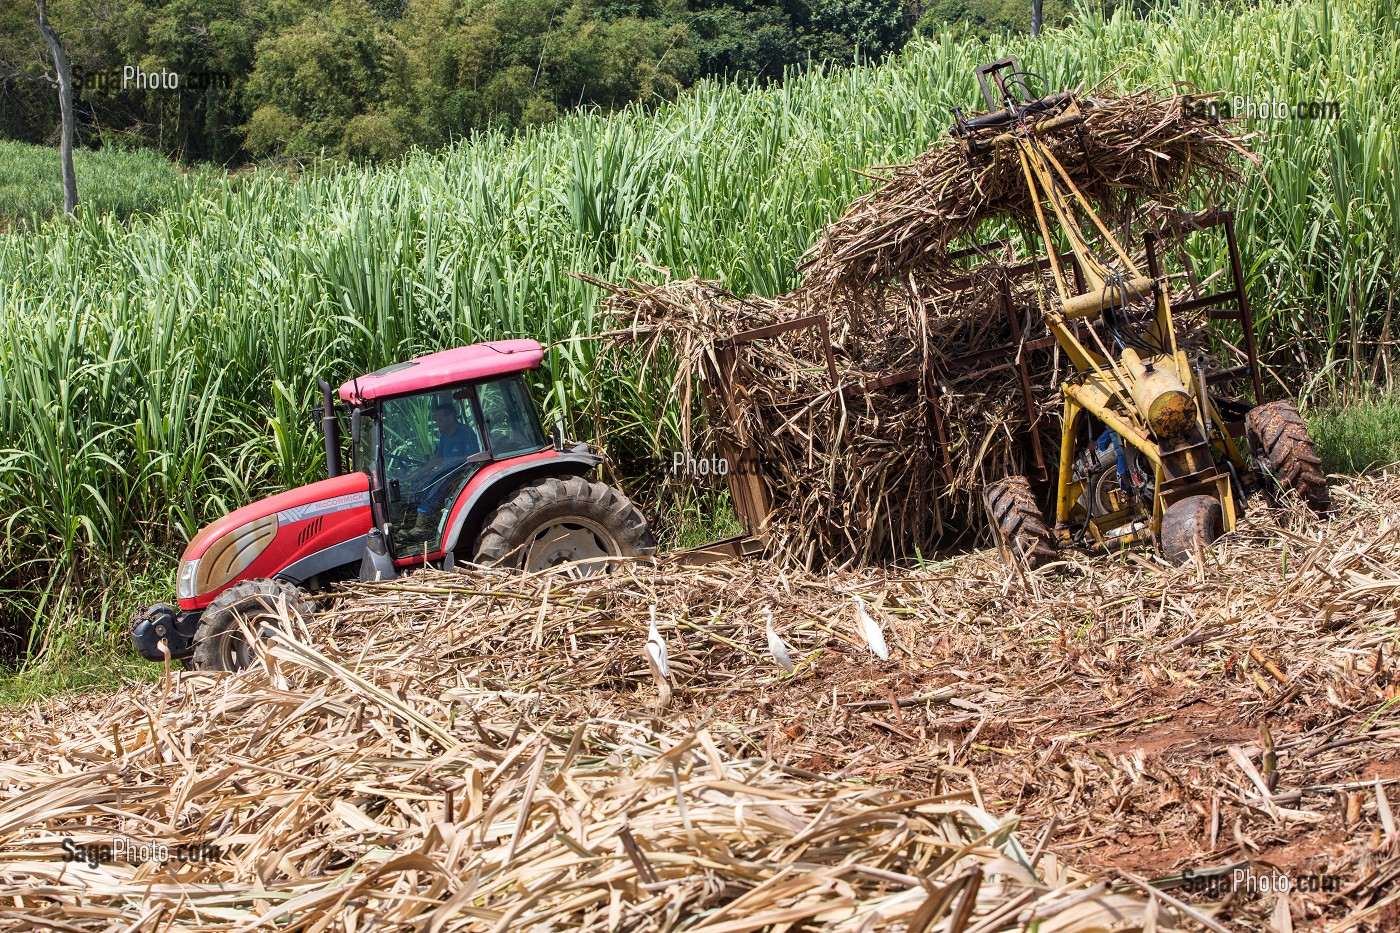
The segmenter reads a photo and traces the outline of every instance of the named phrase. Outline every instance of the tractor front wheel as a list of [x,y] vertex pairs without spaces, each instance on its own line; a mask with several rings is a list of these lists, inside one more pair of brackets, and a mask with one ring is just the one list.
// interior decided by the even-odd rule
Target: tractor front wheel
[[192,665],[195,670],[216,671],[236,671],[248,667],[253,661],[254,653],[245,636],[244,628],[261,636],[275,632],[285,618],[295,614],[310,615],[317,607],[302,590],[285,581],[270,579],[256,579],[237,583],[219,594],[205,610],[194,638]]
[[1027,478],[1021,475],[1014,475],[988,485],[984,490],[983,496],[995,544],[1004,562],[1022,560],[1032,570],[1057,559],[1057,546],[1054,535],[1043,519]]
[[1161,549],[1169,561],[1179,565],[1185,562],[1198,548],[1205,549],[1223,534],[1223,510],[1220,502],[1212,496],[1197,495],[1187,497],[1171,504],[1165,511],[1162,518]]
[[1328,511],[1331,506],[1330,495],[1321,463],[1306,423],[1292,402],[1281,400],[1260,405],[1248,411],[1245,419],[1247,436],[1256,464],[1266,476],[1272,478],[1279,488],[1297,493],[1311,508],[1320,513]]
[[565,478],[551,477],[523,487],[502,501],[487,521],[479,537],[474,562],[533,571],[582,561],[574,568],[580,576],[609,570],[608,557],[654,555],[657,544],[643,515],[628,498],[609,486],[576,475]]

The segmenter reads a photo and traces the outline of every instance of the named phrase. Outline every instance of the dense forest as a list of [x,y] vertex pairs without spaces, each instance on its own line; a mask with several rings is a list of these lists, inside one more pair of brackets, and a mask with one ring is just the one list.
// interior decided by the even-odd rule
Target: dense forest
[[[327,156],[360,160],[391,159],[413,146],[433,147],[487,128],[512,129],[548,121],[579,106],[611,110],[633,101],[665,100],[706,77],[764,83],[811,64],[880,60],[920,32],[952,26],[979,35],[1031,29],[1031,0],[269,0],[47,0],[48,14],[74,68],[79,146],[153,147],[176,159],[236,165],[254,160]],[[57,141],[59,116],[51,51],[35,25],[35,0],[0,0],[0,138],[45,144]],[[1068,0],[1043,0],[1043,22],[1055,27],[1069,16]]]

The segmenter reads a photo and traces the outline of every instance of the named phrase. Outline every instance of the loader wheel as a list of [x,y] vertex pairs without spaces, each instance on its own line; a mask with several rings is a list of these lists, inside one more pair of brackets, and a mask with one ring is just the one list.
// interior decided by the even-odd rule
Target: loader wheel
[[317,605],[309,599],[305,592],[285,581],[269,579],[256,579],[235,584],[218,595],[204,612],[194,638],[192,667],[197,670],[237,671],[248,667],[255,656],[239,623],[240,618],[251,629],[260,633],[275,629],[281,622],[283,613],[308,615],[316,611]]
[[1026,476],[1014,475],[988,485],[983,494],[995,544],[1004,562],[1010,563],[1014,560],[1023,560],[1031,570],[1057,559],[1057,545],[1053,533],[1043,519]]
[[1245,418],[1248,441],[1258,467],[1276,482],[1279,488],[1296,492],[1311,508],[1320,513],[1331,509],[1330,495],[1321,463],[1306,424],[1291,401],[1281,400],[1254,407],[1248,411]]
[[[478,539],[475,563],[499,565],[533,571],[579,560],[617,556],[642,556],[655,554],[656,542],[643,515],[624,495],[609,486],[577,476],[563,478],[551,477],[523,487],[503,501],[488,519]],[[610,564],[602,561],[577,567],[579,576],[608,571]]]
[[1077,504],[1093,517],[1100,517],[1116,511],[1122,507],[1121,499],[1123,494],[1120,488],[1116,452],[1110,448],[1098,453],[1093,471],[1084,479],[1085,486]]
[[1182,564],[1195,553],[1198,546],[1203,549],[1211,544],[1223,534],[1223,512],[1220,502],[1212,496],[1197,495],[1187,497],[1171,504],[1163,514],[1160,546],[1165,557],[1174,564]]

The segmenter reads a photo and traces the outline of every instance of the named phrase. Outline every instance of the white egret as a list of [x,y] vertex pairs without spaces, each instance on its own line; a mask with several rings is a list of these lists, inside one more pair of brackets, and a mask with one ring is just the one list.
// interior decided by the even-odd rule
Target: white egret
[[773,624],[773,615],[770,609],[765,607],[762,611],[766,619],[766,629],[768,648],[770,655],[777,664],[790,674],[794,672],[794,664],[790,655],[789,648],[776,631]]
[[651,673],[659,691],[655,710],[657,714],[668,707],[672,696],[672,687],[669,680],[669,668],[667,646],[658,629],[656,622],[656,608],[653,604],[650,608],[650,621],[645,651]]
[[857,618],[861,631],[872,653],[882,660],[889,660],[889,651],[883,633],[878,624],[867,612],[864,601],[859,595],[853,595]]
[[659,631],[656,622],[656,605],[650,605],[650,620],[646,650],[655,672],[660,675],[658,679],[669,677],[669,670],[667,646]]

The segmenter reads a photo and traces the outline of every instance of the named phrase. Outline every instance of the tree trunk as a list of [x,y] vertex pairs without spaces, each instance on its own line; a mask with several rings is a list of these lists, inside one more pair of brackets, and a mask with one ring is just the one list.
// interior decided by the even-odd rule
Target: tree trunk
[[1031,9],[1031,35],[1033,39],[1040,35],[1042,24],[1042,18],[1043,0],[1032,0]]
[[65,212],[70,214],[76,209],[78,197],[73,162],[73,148],[75,132],[75,120],[72,95],[72,75],[70,66],[61,42],[49,23],[45,0],[35,0],[38,26],[51,51],[57,72],[61,117],[61,133],[60,148]]

